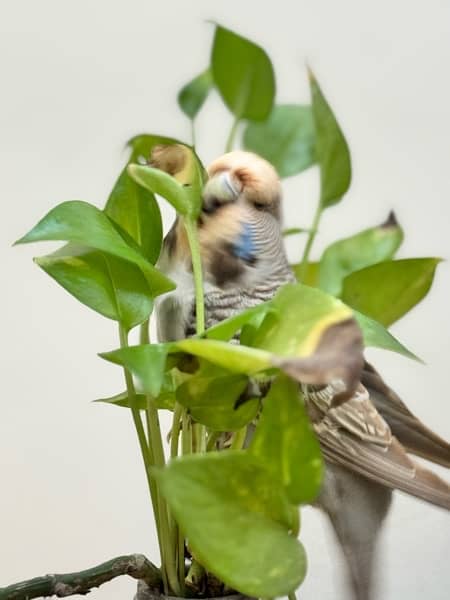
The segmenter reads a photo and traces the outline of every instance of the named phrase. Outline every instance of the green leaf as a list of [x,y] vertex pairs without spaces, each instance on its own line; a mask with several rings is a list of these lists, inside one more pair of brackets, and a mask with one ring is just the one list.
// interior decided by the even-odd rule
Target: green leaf
[[203,105],[208,95],[214,84],[211,70],[208,68],[192,80],[182,88],[178,95],[178,103],[181,109],[189,118],[193,120]]
[[245,148],[258,154],[270,162],[276,169],[280,177],[288,177],[301,172],[315,163],[315,139],[314,122],[311,107],[304,105],[276,105],[266,121],[257,123],[249,123],[244,131],[243,144]]
[[236,315],[228,318],[213,326],[206,330],[205,334],[207,338],[217,340],[228,341],[245,325],[249,323],[257,323],[258,326],[267,313],[271,309],[269,303],[262,303],[254,307],[247,309]]
[[175,209],[179,214],[186,215],[189,213],[189,205],[185,189],[175,178],[159,169],[147,166],[133,164],[128,166],[128,172],[133,180],[146,189],[165,198]]
[[173,351],[180,350],[209,361],[214,364],[229,370],[235,373],[239,373],[251,375],[259,371],[265,370],[271,367],[271,354],[262,350],[245,346],[232,344],[221,341],[191,338],[172,343],[171,346]]
[[304,228],[293,227],[291,228],[287,228],[282,231],[282,236],[286,237],[299,234],[307,233],[311,233],[312,229]]
[[376,347],[394,352],[422,363],[422,360],[409,350],[394,337],[382,324],[359,312],[354,310],[354,316],[358,323],[363,333],[364,345],[367,347]]
[[105,252],[139,266],[145,275],[148,282],[152,297],[174,289],[174,283],[146,260],[143,255],[126,243],[113,224],[106,215],[94,206],[82,201],[69,201],[58,205],[54,208],[30,231],[22,238],[18,240],[16,244],[48,240],[55,240],[68,241]]
[[[159,168],[134,164],[129,165],[127,170],[132,179],[149,191],[162,196],[175,208],[178,213],[195,219],[199,215],[201,208],[201,193],[203,182],[203,168],[193,150],[184,145],[171,145],[163,149],[161,162],[164,163],[171,159],[172,154],[176,153],[176,160],[180,163],[178,172],[172,175],[165,171],[164,164],[155,165]],[[180,155],[181,148],[184,152]],[[174,152],[171,154],[171,147]]]
[[339,202],[350,186],[351,178],[351,162],[349,148],[337,121],[318,84],[312,72],[309,71],[312,105],[316,135],[316,158],[320,167],[321,191],[321,206],[325,208]]
[[286,490],[289,500],[294,504],[298,504],[313,501],[319,492],[323,474],[323,465],[319,443],[313,431],[306,413],[298,384],[284,376],[280,376],[273,383],[269,393],[264,401],[263,410],[250,446],[250,452],[261,461]]
[[342,297],[346,303],[361,312],[387,326],[396,321],[411,309],[426,296],[432,284],[436,267],[442,259],[436,258],[417,258],[383,262],[352,273],[344,279]]
[[216,26],[212,50],[211,65],[214,81],[225,103],[237,119],[264,120],[270,113],[273,105],[275,93],[275,78],[273,69],[270,59],[264,50],[252,42],[220,26]]
[[193,554],[205,568],[213,573],[229,586],[245,594],[256,597],[274,597],[286,595],[295,590],[304,578],[306,570],[306,558],[302,545],[286,530],[291,510],[279,486],[273,484],[266,469],[244,451],[227,451],[187,456],[172,462],[164,469],[155,473],[158,483],[176,519],[187,538]]
[[[164,374],[162,386],[159,395],[151,397],[157,409],[173,410],[175,405],[177,388],[186,376],[185,374],[178,373],[174,373],[175,369]],[[127,391],[123,392],[111,397],[94,400],[94,402],[108,403],[116,406],[130,408],[135,407],[141,410],[146,410],[148,405],[147,396],[141,393],[137,393],[134,398],[134,402],[131,404]]]
[[140,410],[147,410],[147,399],[145,395],[141,394],[136,394],[134,398],[134,403],[130,402],[127,390],[123,392],[111,397],[101,398],[95,400],[92,402],[99,403],[105,403],[120,407],[131,408],[131,407],[136,408]]
[[248,381],[247,377],[240,375],[228,375],[216,377],[206,377],[199,374],[190,378],[178,388],[177,400],[188,409],[193,418],[211,429],[219,431],[235,431],[242,428],[255,418],[259,407],[259,400],[255,398],[242,403],[239,407],[235,408],[236,403],[247,387]]
[[352,311],[339,300],[317,289],[300,284],[289,284],[282,287],[270,303],[275,312],[268,313],[253,342],[256,347],[282,356],[303,357],[311,355],[315,350],[324,331],[330,326],[346,320],[352,317]]
[[162,244],[162,223],[159,207],[153,194],[136,183],[128,174],[126,167],[120,175],[108,199],[104,211],[111,219],[125,230],[137,243],[140,247],[144,256],[153,264],[157,262]]
[[395,219],[395,215],[391,213],[385,223],[379,226],[367,229],[355,235],[339,240],[328,246],[322,255],[320,262],[319,277],[319,287],[329,293],[337,296],[341,294],[343,281],[346,276],[353,272],[377,263],[391,259],[395,254],[403,240],[403,231]]
[[[319,277],[319,262],[309,262],[307,265],[306,272],[303,277],[302,283],[308,286],[314,287],[318,287]],[[299,283],[302,276],[302,264],[300,263],[290,265]]]
[[151,154],[155,146],[178,145],[183,145],[190,149],[189,145],[174,138],[151,134],[140,134],[130,139],[127,144],[131,149],[131,153],[129,161],[131,163],[137,162],[141,164],[146,163],[150,160]]
[[142,345],[121,348],[110,352],[100,353],[101,357],[113,363],[121,365],[128,369],[138,380],[140,390],[155,397],[159,395],[163,383],[166,360],[168,349],[168,345],[164,344],[146,344]]
[[97,251],[93,251],[88,248],[72,244],[68,244],[52,254],[35,259],[36,263],[49,275],[81,302],[104,316],[119,322],[128,330],[144,322],[150,316],[153,306],[150,287],[141,270],[133,264],[113,256]]

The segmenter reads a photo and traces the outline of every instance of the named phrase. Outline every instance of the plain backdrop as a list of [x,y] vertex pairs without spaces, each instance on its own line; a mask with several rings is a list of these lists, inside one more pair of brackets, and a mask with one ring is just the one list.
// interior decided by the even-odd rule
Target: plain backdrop
[[[118,347],[117,326],[79,304],[35,266],[30,259],[55,246],[49,244],[11,248],[11,244],[58,202],[78,198],[102,206],[126,157],[124,143],[133,135],[143,132],[161,133],[189,140],[189,123],[175,105],[179,87],[207,66],[214,20],[260,43],[272,57],[277,76],[277,102],[307,102],[306,60],[312,66],[343,127],[352,151],[354,179],[344,202],[326,213],[313,254],[317,257],[328,242],[381,222],[393,208],[407,235],[399,256],[448,256],[450,184],[450,4],[447,0],[409,1],[242,1],[94,1],[0,1],[1,292],[0,499],[0,586],[34,575],[82,569],[122,553],[140,552],[159,562],[144,476],[130,417],[127,411],[89,401],[122,391],[121,370],[100,360],[95,353]],[[426,367],[385,351],[367,353],[410,407],[439,433],[450,438],[448,302],[450,295],[450,266],[443,262],[428,298],[392,328],[395,335],[426,361]],[[450,520],[445,512],[398,493],[383,534],[380,573],[380,599],[442,600],[450,596]],[[302,599],[346,599],[341,558],[324,517],[310,507],[302,513],[302,537],[309,555],[309,573],[300,594]],[[232,119],[214,92],[197,122],[199,152],[206,163],[222,152]],[[285,221],[290,225],[309,225],[317,197],[317,171],[285,181]],[[92,598],[114,600],[131,599],[135,583],[123,577],[92,593]],[[301,239],[290,240],[289,249],[292,259],[300,257]],[[164,207],[166,227],[173,215]]]

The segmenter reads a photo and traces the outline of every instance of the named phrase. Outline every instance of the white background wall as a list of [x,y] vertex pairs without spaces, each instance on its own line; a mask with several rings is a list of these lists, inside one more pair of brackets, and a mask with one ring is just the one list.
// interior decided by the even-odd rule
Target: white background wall
[[[259,42],[271,54],[277,74],[277,101],[295,102],[308,100],[304,61],[311,63],[348,137],[353,157],[354,181],[344,202],[325,216],[315,254],[333,239],[381,222],[393,207],[407,234],[400,256],[448,256],[450,185],[450,4],[446,1],[277,1],[270,4],[252,1],[95,1],[4,1],[0,3],[1,288],[0,507],[0,586],[32,575],[81,569],[122,553],[143,552],[156,562],[158,557],[144,479],[131,422],[127,412],[89,401],[122,390],[121,372],[97,358],[96,353],[118,346],[115,324],[80,306],[31,262],[31,256],[45,253],[49,245],[11,248],[11,244],[59,201],[82,198],[101,207],[125,158],[124,141],[143,130],[188,139],[189,123],[177,109],[174,98],[179,87],[207,65],[213,27],[205,21],[211,18]],[[428,299],[392,329],[397,336],[427,361],[425,367],[385,352],[368,353],[413,409],[443,436],[450,437],[448,382],[449,337],[448,332],[449,265],[443,263]],[[442,600],[449,595],[450,520],[444,512],[398,493],[383,538],[381,599]],[[310,571],[300,597],[325,600],[349,598],[344,591],[340,561],[324,519],[311,508],[303,512],[303,538],[309,554]],[[231,120],[218,98],[212,97],[198,124],[200,153],[205,162],[221,153]],[[285,182],[287,223],[308,225],[317,195],[317,172]],[[135,583],[123,578],[91,594],[93,598],[115,600],[131,598]],[[298,240],[290,245],[293,258],[299,255]]]

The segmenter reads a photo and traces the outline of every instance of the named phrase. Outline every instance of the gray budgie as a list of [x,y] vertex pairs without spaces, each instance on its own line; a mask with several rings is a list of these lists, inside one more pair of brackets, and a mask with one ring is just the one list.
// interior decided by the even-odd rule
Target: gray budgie
[[[372,596],[372,579],[377,537],[390,505],[392,489],[401,490],[438,506],[450,509],[450,486],[439,477],[410,458],[408,452],[445,466],[450,467],[450,446],[420,422],[384,382],[374,368],[365,363],[360,384],[351,398],[336,408],[331,408],[334,391],[332,385],[321,389],[310,389],[306,396],[307,407],[326,461],[326,473],[317,504],[328,515],[348,564],[350,581],[355,600],[369,600]],[[270,299],[283,284],[295,281],[285,253],[281,229],[281,186],[276,172],[268,162],[251,153],[237,151],[226,154],[213,162],[208,168],[208,179],[203,192],[203,207],[199,223],[199,234],[204,275],[206,326],[211,326],[245,309]],[[160,341],[180,339],[195,333],[194,290],[189,250],[182,223],[178,219],[165,239],[159,267],[177,283],[177,289],[157,300],[158,334]]]

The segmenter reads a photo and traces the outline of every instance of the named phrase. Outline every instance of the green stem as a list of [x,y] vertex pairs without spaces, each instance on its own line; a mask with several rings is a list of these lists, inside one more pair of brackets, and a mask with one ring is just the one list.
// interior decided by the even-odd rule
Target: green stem
[[204,293],[203,288],[202,266],[201,261],[200,249],[197,231],[197,226],[194,220],[190,218],[186,218],[185,225],[191,254],[195,289],[196,311],[196,331],[197,335],[202,335],[205,329]]
[[[159,495],[155,482],[151,476],[151,467],[155,465],[155,458],[151,447],[147,441],[144,428],[139,410],[136,406],[136,394],[131,374],[126,368],[123,368],[128,397],[130,401],[132,416],[136,431],[144,464],[147,482],[151,499],[157,532],[161,559],[161,572],[165,590],[168,590],[166,575],[164,567],[163,544],[160,520],[158,497]],[[120,324],[119,329],[120,344],[122,349],[128,347],[128,338],[127,333],[124,327]]]
[[181,425],[181,420],[183,407],[176,401],[173,415],[170,444],[170,457],[174,458],[178,456],[178,452],[179,440]]
[[140,344],[148,344],[150,343],[149,332],[149,321],[148,319],[140,326],[139,333],[139,338]]
[[209,434],[206,447],[206,451],[209,452],[215,450],[215,445],[220,436],[221,432],[217,431],[213,431]]
[[247,428],[246,426],[241,429],[235,432],[233,436],[232,442],[230,448],[233,450],[239,450],[243,448],[247,433]]
[[235,118],[232,125],[226,144],[225,151],[228,152],[232,151],[234,143],[234,140],[240,123],[240,119],[239,118]]
[[190,119],[191,127],[191,136],[192,146],[195,150],[196,141],[195,130],[195,124],[194,119]]
[[310,252],[317,233],[319,223],[323,209],[322,204],[319,200],[313,220],[303,254],[301,261],[301,264],[299,272],[299,278],[301,282],[303,282],[307,273],[308,263]]
[[[175,552],[175,548],[172,543],[173,539],[169,522],[169,518],[168,505],[159,491],[158,496],[158,509],[160,520],[162,551],[164,558],[164,565],[170,587],[176,595],[180,595],[181,591],[177,575]],[[146,415],[149,440],[153,451],[156,467],[163,468],[165,464],[165,459],[163,446],[157,409],[152,398],[148,395]]]
[[288,600],[297,600],[297,598],[295,592],[290,592],[292,593],[289,593],[287,597],[288,597]]
[[296,537],[298,537],[300,530],[300,509],[297,507],[293,507],[292,514],[292,535]]
[[186,409],[183,409],[182,414],[182,455],[192,454],[192,442],[191,427],[190,418],[188,414]]

